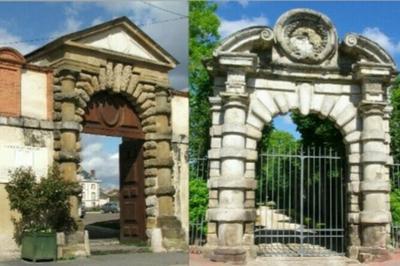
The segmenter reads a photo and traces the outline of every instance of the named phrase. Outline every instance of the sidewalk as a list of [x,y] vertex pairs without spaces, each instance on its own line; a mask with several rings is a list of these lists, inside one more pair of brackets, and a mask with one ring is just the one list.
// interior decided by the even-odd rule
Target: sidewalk
[[149,253],[127,254],[100,255],[96,256],[92,256],[88,258],[78,258],[74,260],[67,260],[63,261],[51,262],[36,263],[19,260],[7,262],[0,262],[0,266],[25,266],[29,265],[40,266],[100,266],[188,266],[188,255],[185,253],[181,253],[175,252],[173,253]]
[[[254,260],[247,262],[246,266],[289,266],[354,266],[358,265],[371,266],[400,266],[400,250],[399,252],[393,253],[391,259],[389,260],[364,264],[353,261],[345,257],[319,257],[321,258],[313,257],[258,257]],[[213,262],[203,257],[202,254],[190,254],[190,266],[229,266],[233,265],[229,263]]]

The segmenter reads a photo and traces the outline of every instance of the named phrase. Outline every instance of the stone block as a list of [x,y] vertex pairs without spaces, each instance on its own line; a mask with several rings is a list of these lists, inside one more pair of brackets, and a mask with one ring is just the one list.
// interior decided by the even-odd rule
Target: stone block
[[174,213],[174,209],[173,198],[170,196],[162,196],[158,198],[159,204],[158,202],[160,216],[161,215],[163,215],[167,216],[175,214]]
[[387,192],[387,194],[390,190],[390,183],[389,181],[377,180],[375,181],[362,181],[360,187],[361,191],[366,192]]
[[208,182],[210,188],[215,188],[236,189],[245,189],[249,190],[251,189],[255,189],[257,185],[257,180],[248,178],[237,178],[222,177],[218,178],[210,178]]
[[285,113],[289,112],[289,107],[283,94],[278,94],[274,96],[274,100],[281,114],[285,114]]
[[24,118],[23,121],[24,127],[33,128],[38,128],[39,126],[39,120],[35,119]]
[[246,199],[249,199],[247,200],[251,199],[255,199],[255,191],[246,191]]
[[217,231],[217,223],[209,222],[207,225],[207,233],[210,234],[215,234]]
[[215,209],[209,209],[208,212],[208,218],[210,221],[227,222],[251,221],[255,221],[255,210],[241,209],[225,209],[217,208]]
[[390,223],[391,221],[391,217],[390,212],[386,211],[378,211],[380,210],[369,211],[363,210],[360,215],[360,219],[361,223],[366,224],[383,224]]

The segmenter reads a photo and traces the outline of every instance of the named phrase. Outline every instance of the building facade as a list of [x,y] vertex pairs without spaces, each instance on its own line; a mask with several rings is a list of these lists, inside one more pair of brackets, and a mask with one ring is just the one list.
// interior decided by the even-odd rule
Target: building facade
[[101,206],[100,199],[100,192],[101,180],[96,178],[95,171],[91,169],[90,173],[84,170],[82,170],[78,175],[78,179],[81,186],[82,187],[81,200],[82,205],[86,208],[92,208],[99,207]]

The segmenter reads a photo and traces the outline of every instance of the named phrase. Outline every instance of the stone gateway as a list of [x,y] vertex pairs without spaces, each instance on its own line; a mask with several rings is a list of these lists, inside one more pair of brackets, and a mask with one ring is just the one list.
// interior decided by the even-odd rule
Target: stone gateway
[[[189,114],[187,93],[177,92],[170,88],[168,74],[178,63],[175,59],[128,19],[122,17],[87,29],[61,37],[23,57],[18,52],[11,49],[0,50],[0,95],[8,101],[0,104],[0,153],[5,154],[19,154],[33,159],[33,168],[45,169],[55,161],[59,164],[63,177],[68,180],[77,180],[77,173],[80,169],[81,133],[88,133],[122,137],[123,141],[120,147],[121,239],[128,240],[136,238],[148,240],[154,252],[187,249],[188,215],[188,187],[187,149],[188,124],[175,119]],[[76,233],[66,237],[63,253],[67,256],[89,255],[82,224]],[[12,227],[6,193],[1,184],[0,191],[2,213],[0,239],[7,239],[7,244],[12,242]],[[79,223],[78,209],[79,199],[71,199],[72,215]],[[18,166],[18,161],[10,161],[2,168]],[[6,257],[6,250],[1,247],[0,257]],[[0,181],[7,182],[6,177],[2,175]],[[19,146],[11,150],[8,144]],[[40,164],[35,163],[40,156]]]
[[274,28],[259,26],[243,29],[226,38],[215,50],[212,57],[206,61],[207,68],[214,81],[214,96],[210,98],[212,114],[211,145],[208,155],[210,168],[209,173],[209,194],[207,251],[212,259],[225,261],[238,260],[255,255],[257,248],[254,244],[255,204],[255,191],[257,184],[255,173],[255,164],[258,156],[256,148],[264,127],[275,116],[297,109],[303,116],[314,112],[324,119],[330,119],[341,132],[346,146],[348,169],[346,178],[347,188],[347,233],[347,256],[365,261],[386,252],[389,244],[391,216],[389,202],[390,183],[388,166],[392,163],[389,145],[390,141],[388,121],[391,109],[389,104],[387,91],[396,73],[396,67],[390,55],[375,42],[355,33],[347,34],[339,44],[335,27],[325,15],[306,9],[296,9],[283,14],[278,20]]

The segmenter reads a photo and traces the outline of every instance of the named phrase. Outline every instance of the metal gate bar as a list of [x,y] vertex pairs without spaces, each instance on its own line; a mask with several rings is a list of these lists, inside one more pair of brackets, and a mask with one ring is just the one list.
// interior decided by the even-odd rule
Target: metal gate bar
[[345,161],[334,149],[309,147],[305,148],[301,147],[285,147],[278,149],[271,149],[260,154],[259,166],[258,207],[258,218],[255,231],[255,242],[259,245],[260,255],[269,256],[317,256],[344,255],[345,249],[345,208],[344,201],[345,194],[343,178]]

